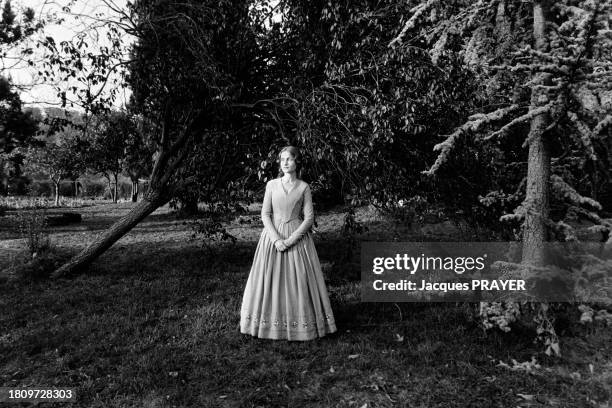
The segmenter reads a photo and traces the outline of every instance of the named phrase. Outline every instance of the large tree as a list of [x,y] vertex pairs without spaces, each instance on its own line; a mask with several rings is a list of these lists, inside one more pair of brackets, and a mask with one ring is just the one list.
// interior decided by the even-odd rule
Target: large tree
[[[522,263],[515,270],[525,273],[547,264],[545,246],[556,235],[562,240],[576,240],[574,232],[566,222],[569,217],[582,215],[601,225],[602,232],[610,233],[612,225],[597,215],[601,203],[578,193],[579,185],[574,188],[569,184],[575,176],[586,169],[585,163],[608,162],[610,112],[598,102],[609,96],[609,85],[612,78],[612,42],[609,35],[611,3],[603,1],[541,1],[525,2],[506,0],[446,3],[430,0],[414,7],[410,16],[397,36],[389,43],[392,47],[419,36],[425,38],[433,58],[457,50],[478,75],[489,94],[491,103],[473,113],[464,124],[458,127],[434,148],[439,154],[437,160],[425,174],[433,176],[439,173],[453,156],[461,141],[471,136],[496,149],[509,144],[507,139],[518,139],[527,152],[522,160],[506,164],[515,168],[522,163],[526,163],[523,180],[513,187],[516,191],[494,191],[483,198],[483,202],[510,201],[517,197],[522,198],[513,213],[502,216],[500,220],[521,223],[523,240]],[[557,339],[546,313],[547,305],[542,303],[536,319],[547,346],[547,353],[559,352]],[[516,304],[508,304],[506,312],[510,319],[517,310]],[[591,167],[595,174],[608,170],[596,165]],[[551,213],[552,199],[561,210]]]
[[61,131],[56,133],[46,141],[45,145],[41,147],[29,148],[25,156],[26,165],[30,173],[42,173],[47,176],[54,186],[54,202],[55,206],[59,206],[60,202],[60,185],[63,180],[70,179],[74,180],[79,177],[85,169],[85,163],[81,154],[83,150],[82,143],[79,137],[80,130],[72,127],[66,127]]
[[[184,191],[197,177],[183,168],[196,160],[207,160],[216,163],[219,158],[209,149],[206,156],[197,158],[193,153],[202,150],[194,147],[219,146],[226,138],[223,124],[230,117],[241,114],[242,106],[232,109],[232,105],[250,97],[249,85],[258,83],[249,79],[249,73],[264,62],[251,63],[250,59],[254,51],[248,1],[236,2],[178,2],[167,0],[153,3],[141,1],[129,5],[133,25],[130,32],[138,38],[130,57],[128,80],[133,92],[132,104],[136,113],[152,121],[159,131],[152,138],[157,147],[147,193],[131,212],[103,233],[81,253],[52,275],[58,277],[86,266],[144,218],[160,206],[166,203],[180,191]],[[210,166],[206,176],[206,184],[227,174],[214,166]],[[243,131],[236,134],[248,139],[249,134]],[[233,160],[234,167],[241,164]]]
[[35,143],[34,137],[38,129],[38,123],[33,117],[31,113],[22,111],[22,103],[20,97],[12,88],[10,82],[6,79],[0,76],[0,177],[1,181],[0,188],[0,194],[7,194],[11,177],[19,176],[20,172],[20,165],[23,160],[23,155],[19,147],[26,147]]
[[151,138],[156,131],[153,123],[141,115],[136,115],[128,111],[125,113],[129,121],[128,130],[126,133],[125,150],[125,157],[123,165],[124,174],[130,178],[131,182],[131,202],[137,202],[139,193],[139,180],[148,178],[151,173],[153,163],[152,158],[155,152],[156,147]]
[[563,197],[574,210],[586,212],[602,208],[593,200],[580,196],[563,178],[563,170],[580,155],[586,160],[597,161],[607,157],[602,140],[609,136],[610,115],[604,107],[594,107],[588,96],[605,97],[612,75],[610,68],[612,44],[609,37],[610,3],[601,1],[535,1],[531,3],[505,0],[494,1],[445,3],[431,0],[416,5],[400,32],[389,44],[393,48],[413,38],[423,38],[434,61],[441,55],[458,52],[478,76],[489,94],[492,103],[474,112],[465,123],[457,128],[434,148],[439,154],[435,163],[425,173],[433,176],[443,168],[460,140],[470,136],[489,143],[492,148],[509,136],[519,137],[523,131],[522,146],[528,148],[526,175],[521,185],[525,190],[523,203],[503,220],[523,221],[524,262],[539,265],[543,262],[542,243],[548,240],[550,231],[566,227],[560,219],[551,219],[549,215],[551,192],[557,197]]
[[0,20],[0,76],[6,76],[6,71],[21,65],[25,62],[29,61],[32,54],[32,50],[26,47],[22,47],[25,41],[36,32],[43,28],[43,22],[35,19],[35,11],[30,7],[24,8],[22,15],[17,15],[14,11],[10,0],[6,0],[2,8],[2,12]]
[[[502,137],[529,132],[530,166],[521,184],[521,171],[512,172],[519,180],[502,185],[501,200],[522,195],[521,186],[528,185],[524,203],[512,217],[525,221],[525,241],[533,243],[544,238],[541,225],[551,225],[546,213],[550,155],[556,153],[559,164],[566,158],[563,152],[550,152],[547,140],[563,137],[565,128],[578,129],[584,124],[599,135],[608,125],[601,112],[587,117],[579,89],[602,87],[607,79],[606,30],[600,30],[607,5],[567,2],[529,4],[507,0],[442,2],[436,1],[402,3],[368,2],[332,4],[314,0],[304,2],[285,0],[259,9],[249,2],[192,3],[164,1],[154,3],[136,2],[131,8],[132,33],[139,39],[131,55],[129,80],[137,113],[149,118],[160,131],[152,137],[158,148],[149,193],[142,203],[56,276],[90,262],[136,223],[173,196],[192,205],[218,186],[230,186],[235,166],[208,178],[209,169],[218,168],[222,155],[212,156],[211,146],[240,147],[296,142],[306,146],[314,169],[310,177],[325,186],[336,180],[349,191],[384,205],[409,197],[413,189],[431,190],[432,184],[415,173],[435,161],[426,175],[449,173],[458,180],[462,175],[448,169],[450,163],[464,161],[450,154],[462,145],[479,153],[478,161],[492,161],[485,169],[495,172],[497,182],[510,172],[505,168],[495,169],[494,160],[527,161],[515,139]],[[254,154],[233,156],[229,163],[246,166],[260,161],[262,178],[274,172],[274,158],[269,148],[255,149]],[[555,173],[553,186],[567,197],[578,198],[576,208],[598,205],[579,196]],[[594,138],[570,138],[562,145],[575,150],[577,141],[588,149]],[[440,155],[423,152],[436,143],[435,134],[451,134],[435,147]],[[525,258],[537,262],[537,245],[526,245]],[[542,23],[557,7],[561,11],[553,24]],[[280,11],[281,21],[262,21]],[[474,135],[478,144],[470,146],[465,135]],[[484,142],[492,138],[500,144],[484,148]],[[475,170],[473,174],[484,181],[486,172]],[[463,126],[457,126],[468,113],[474,113]],[[595,68],[604,68],[604,74],[588,73]],[[433,186],[444,185],[443,178],[434,179]],[[457,186],[448,185],[445,191],[458,191]],[[544,35],[549,49],[538,39]],[[564,228],[559,219],[553,221],[557,227]],[[474,186],[478,180],[466,180]]]
[[126,164],[128,143],[137,137],[137,130],[135,124],[130,116],[125,112],[119,111],[112,111],[109,113],[100,115],[92,120],[87,128],[87,140],[89,147],[87,153],[88,158],[87,162],[89,170],[106,178],[111,198],[116,203],[118,199],[118,180],[119,176],[123,171]]
[[36,22],[33,9],[27,7],[20,17],[13,10],[10,0],[7,0],[2,7],[2,12],[0,20],[0,177],[1,181],[0,188],[0,194],[7,194],[11,177],[18,177],[20,173],[20,167],[23,161],[23,156],[17,147],[25,147],[34,142],[33,137],[37,130],[38,124],[31,114],[23,111],[22,103],[18,93],[8,77],[9,70],[23,62],[29,54],[29,50],[20,48],[26,38],[42,27],[40,23]]
[[[296,70],[302,75],[285,88],[294,101],[295,140],[311,155],[317,184],[338,185],[345,195],[386,208],[396,206],[398,202],[434,190],[419,173],[434,157],[429,152],[436,142],[430,135],[445,132],[454,127],[469,108],[475,89],[474,79],[453,54],[440,59],[438,66],[433,63],[422,43],[397,47],[388,47],[402,15],[409,12],[410,4],[387,1],[337,2],[333,3],[321,2],[315,7],[310,4],[301,9],[302,2],[287,1],[287,31],[302,34],[294,44],[297,53],[306,53],[304,64],[308,69]],[[301,49],[300,44],[310,45]]]

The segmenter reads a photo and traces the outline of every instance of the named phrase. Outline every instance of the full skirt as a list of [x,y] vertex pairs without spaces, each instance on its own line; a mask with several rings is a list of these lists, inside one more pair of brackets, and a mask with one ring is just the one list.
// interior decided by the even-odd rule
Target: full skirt
[[[337,331],[321,267],[311,234],[307,233],[292,247],[282,252],[277,251],[272,240],[264,229],[260,237],[255,253],[253,262],[244,292],[241,308],[240,325],[241,333],[267,339],[310,340]],[[299,220],[294,220],[287,223],[282,223],[277,226],[280,236],[288,237],[300,224]]]

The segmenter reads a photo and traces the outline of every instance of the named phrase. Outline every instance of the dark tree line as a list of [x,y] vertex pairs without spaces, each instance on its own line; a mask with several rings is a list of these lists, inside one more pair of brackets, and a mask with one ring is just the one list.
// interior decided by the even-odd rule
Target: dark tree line
[[[582,216],[597,222],[609,235],[610,225],[597,214],[602,205],[590,197],[609,187],[610,122],[607,94],[611,78],[610,6],[607,2],[490,0],[441,2],[433,0],[400,2],[380,1],[338,2],[284,0],[277,2],[226,1],[207,2],[161,0],[130,3],[115,28],[137,37],[129,55],[113,54],[119,47],[98,56],[98,67],[85,72],[79,68],[86,57],[74,43],[46,44],[53,56],[49,64],[103,85],[111,69],[125,68],[126,82],[134,93],[128,110],[148,123],[149,142],[154,149],[148,193],[129,215],[99,237],[88,249],[54,274],[60,276],[84,267],[155,209],[171,200],[187,210],[196,211],[198,202],[225,203],[225,209],[251,199],[261,180],[275,175],[274,152],[289,142],[304,147],[308,171],[306,176],[318,193],[338,192],[334,200],[348,204],[371,203],[387,210],[405,206],[445,204],[445,212],[482,220],[510,237],[523,236],[525,262],[540,264],[541,244],[549,239],[573,239],[567,218]],[[94,114],[104,110],[105,104],[84,88],[80,101]]]
[[34,143],[33,138],[37,130],[37,122],[31,113],[24,110],[17,90],[7,76],[7,70],[19,63],[28,51],[24,51],[22,54],[12,52],[28,37],[41,28],[40,24],[35,21],[34,11],[30,8],[26,8],[22,16],[17,16],[12,7],[11,2],[7,0],[2,7],[2,13],[0,21],[0,59],[2,63],[0,67],[0,194],[7,194],[15,179],[19,178],[22,173],[24,155],[19,151],[19,147],[27,146]]

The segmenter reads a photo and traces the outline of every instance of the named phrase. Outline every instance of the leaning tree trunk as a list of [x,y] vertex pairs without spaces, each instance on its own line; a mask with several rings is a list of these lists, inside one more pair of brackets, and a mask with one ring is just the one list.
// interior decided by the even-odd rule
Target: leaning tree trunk
[[155,210],[169,201],[168,197],[158,191],[152,190],[136,207],[100,235],[84,250],[61,267],[52,273],[51,278],[58,278],[81,270],[102,254],[136,225]]
[[[523,243],[522,262],[536,266],[544,265],[545,260],[544,244],[547,239],[547,229],[546,225],[549,214],[549,191],[551,160],[550,153],[550,147],[544,132],[550,123],[550,115],[546,112],[536,116],[531,120],[529,138],[528,168],[526,190],[526,196],[524,205],[526,209],[523,233]],[[542,2],[536,1],[533,7],[533,30],[536,49],[541,52],[546,52],[548,47],[546,28],[545,12]],[[550,74],[544,73],[538,73],[535,78],[531,96],[531,109],[534,110],[549,102],[545,92],[535,85],[547,85],[550,81]]]
[[188,177],[180,183],[172,179],[176,174],[177,170],[190,150],[189,141],[194,129],[198,129],[199,121],[193,120],[190,124],[185,126],[175,142],[169,147],[167,142],[170,134],[169,127],[165,121],[162,127],[162,134],[159,154],[156,159],[150,178],[150,183],[147,192],[141,201],[126,215],[120,219],[108,229],[100,235],[84,250],[51,274],[51,278],[59,278],[80,271],[90,264],[142,220],[158,208],[168,202],[174,195],[177,189],[181,187],[182,183],[188,183],[194,176]]

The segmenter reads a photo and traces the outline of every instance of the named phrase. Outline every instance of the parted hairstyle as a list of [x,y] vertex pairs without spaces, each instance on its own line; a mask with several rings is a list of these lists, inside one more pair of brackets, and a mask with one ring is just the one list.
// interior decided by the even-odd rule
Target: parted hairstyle
[[282,177],[284,174],[280,166],[281,154],[284,152],[289,152],[293,157],[295,161],[296,165],[296,176],[301,179],[302,161],[301,154],[298,148],[294,146],[284,146],[278,154],[277,161],[279,165],[279,176],[277,177]]

